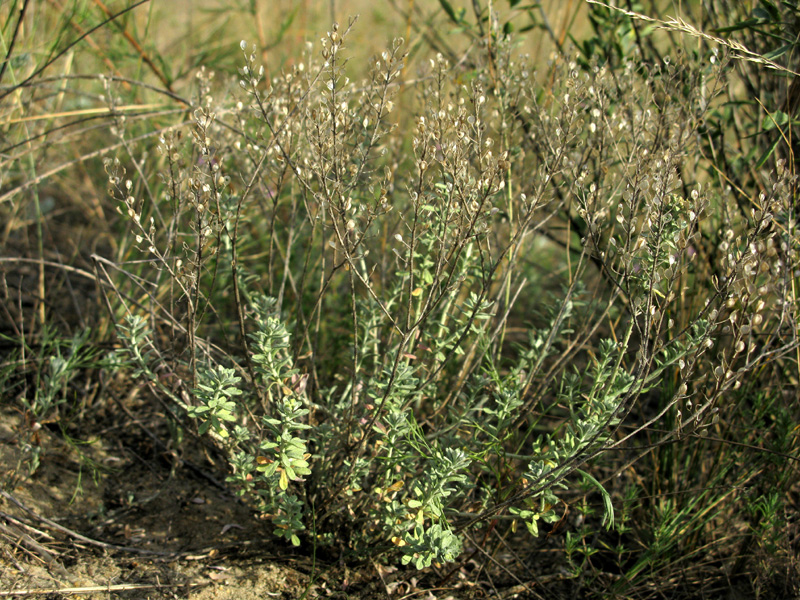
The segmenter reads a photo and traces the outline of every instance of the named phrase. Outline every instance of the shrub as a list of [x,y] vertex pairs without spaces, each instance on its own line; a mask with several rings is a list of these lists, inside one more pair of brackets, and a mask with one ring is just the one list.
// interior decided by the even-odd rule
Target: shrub
[[[391,551],[418,568],[455,560],[473,530],[523,522],[533,536],[560,519],[561,492],[586,483],[602,492],[606,526],[614,524],[614,508],[600,481],[580,468],[671,414],[674,425],[656,443],[665,444],[724,420],[729,395],[764,365],[795,352],[794,170],[779,160],[763,193],[744,199],[712,183],[700,169],[701,129],[724,86],[724,56],[710,53],[651,63],[633,50],[616,61],[594,55],[555,57],[552,70],[538,77],[496,23],[464,69],[434,55],[410,95],[398,96],[405,57],[401,40],[374,59],[364,81],[349,81],[345,44],[352,25],[332,28],[302,62],[269,81],[244,41],[239,100],[219,99],[210,71],[198,73],[198,100],[187,143],[178,126],[160,139],[163,170],[149,197],[136,197],[121,161],[106,161],[110,187],[148,265],[130,276],[148,295],[143,308],[127,303],[119,332],[125,342],[124,359],[226,455],[231,471],[229,481],[293,544],[336,545],[356,558]],[[167,386],[164,373],[178,373],[182,382]]]

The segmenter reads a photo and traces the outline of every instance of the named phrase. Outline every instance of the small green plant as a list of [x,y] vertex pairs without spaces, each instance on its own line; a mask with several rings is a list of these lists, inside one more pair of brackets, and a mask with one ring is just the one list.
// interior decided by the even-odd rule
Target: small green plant
[[53,328],[46,326],[34,347],[28,340],[5,338],[6,343],[18,345],[20,349],[8,356],[0,373],[0,385],[9,399],[13,398],[18,401],[21,414],[20,425],[17,433],[22,451],[20,464],[16,465],[15,472],[26,471],[30,476],[37,471],[46,448],[42,438],[44,425],[55,425],[62,430],[70,445],[78,447],[65,433],[72,423],[79,420],[86,403],[70,385],[87,370],[104,368],[107,363],[103,358],[101,350],[89,342],[91,331],[86,330],[65,339]]

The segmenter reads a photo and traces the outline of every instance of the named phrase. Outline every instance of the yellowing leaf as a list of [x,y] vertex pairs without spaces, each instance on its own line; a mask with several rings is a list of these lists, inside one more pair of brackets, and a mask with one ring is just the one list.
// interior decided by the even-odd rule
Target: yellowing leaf
[[404,484],[403,480],[395,482],[386,489],[386,493],[396,492],[402,488]]
[[280,473],[280,477],[279,484],[280,489],[285,491],[288,488],[289,480],[285,470],[281,469]]

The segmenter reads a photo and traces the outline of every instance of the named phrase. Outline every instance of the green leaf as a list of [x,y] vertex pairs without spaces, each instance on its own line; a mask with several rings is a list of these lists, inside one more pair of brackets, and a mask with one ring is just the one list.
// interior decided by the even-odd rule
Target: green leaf
[[583,476],[585,481],[591,484],[600,492],[604,505],[604,515],[602,525],[608,528],[612,527],[614,523],[614,510],[610,495],[594,477],[585,471],[578,469],[577,472]]
[[778,144],[782,141],[782,137],[777,135],[775,140],[759,159],[756,164],[756,169],[760,169],[764,165],[775,150]]
[[753,27],[754,25],[758,25],[761,21],[758,19],[752,18],[731,26],[719,28],[713,30],[717,33],[729,33]]
[[781,111],[775,111],[764,118],[762,122],[762,130],[767,131],[771,130],[778,126],[784,126],[789,120],[789,115]]
[[532,519],[525,522],[527,528],[531,535],[537,538],[539,533],[538,526],[538,519]]
[[767,19],[771,21],[772,23],[777,24],[781,22],[781,17],[780,12],[778,8],[775,3],[769,0],[760,0],[760,3],[763,8],[758,8],[754,9],[753,13],[754,15],[757,11],[760,13],[762,12],[766,14]]
[[544,514],[540,518],[546,523],[551,524],[556,522],[560,520],[560,518],[553,509]]
[[769,23],[771,19],[768,11],[766,11],[760,8],[757,8],[753,10],[752,14],[754,18],[759,24],[764,23]]
[[783,55],[793,50],[796,44],[787,44],[782,46],[763,55],[766,58],[773,61]]
[[443,9],[454,23],[460,24],[460,21],[456,15],[455,11],[451,5],[447,0],[439,0],[440,4]]

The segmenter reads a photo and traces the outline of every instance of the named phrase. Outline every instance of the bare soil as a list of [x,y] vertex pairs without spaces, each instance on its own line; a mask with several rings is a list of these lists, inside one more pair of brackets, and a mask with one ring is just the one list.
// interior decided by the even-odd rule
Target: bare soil
[[[313,598],[447,598],[520,597],[520,585],[490,590],[472,581],[472,565],[465,565],[443,583],[449,568],[419,572],[380,564],[349,565],[275,542],[269,522],[262,520],[226,488],[224,467],[197,439],[182,442],[182,454],[169,447],[170,431],[151,430],[146,423],[158,423],[155,405],[134,391],[119,399],[111,384],[105,391],[111,398],[96,398],[97,411],[83,416],[82,427],[99,433],[87,440],[55,423],[45,424],[31,439],[41,450],[41,461],[34,473],[28,475],[23,443],[29,432],[22,416],[8,405],[0,405],[0,462],[2,466],[0,494],[0,598],[82,598],[86,600],[129,599],[251,600]],[[151,411],[152,418],[141,417]]]

